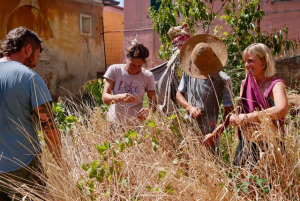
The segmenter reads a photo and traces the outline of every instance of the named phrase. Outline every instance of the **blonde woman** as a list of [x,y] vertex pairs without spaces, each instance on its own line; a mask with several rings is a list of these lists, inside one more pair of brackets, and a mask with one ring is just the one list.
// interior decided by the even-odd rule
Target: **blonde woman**
[[269,48],[265,45],[261,43],[256,43],[247,47],[243,53],[243,58],[245,62],[245,67],[248,72],[246,79],[242,82],[241,91],[241,99],[240,103],[241,109],[240,114],[236,115],[231,115],[230,122],[233,126],[237,126],[239,129],[239,137],[240,141],[237,150],[234,162],[235,165],[240,166],[248,165],[253,166],[259,159],[259,152],[261,141],[253,142],[249,138],[254,138],[260,133],[256,132],[252,132],[250,137],[249,134],[249,130],[251,130],[254,124],[257,125],[260,121],[260,115],[266,115],[271,119],[276,127],[282,134],[284,131],[283,126],[284,118],[288,112],[288,101],[283,80],[275,77],[276,72],[274,59]]

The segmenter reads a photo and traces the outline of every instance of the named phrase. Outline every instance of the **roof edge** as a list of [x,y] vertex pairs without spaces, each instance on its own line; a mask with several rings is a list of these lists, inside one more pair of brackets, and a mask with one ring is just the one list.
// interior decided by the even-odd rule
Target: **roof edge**
[[102,6],[104,6],[103,1],[104,0],[70,0],[73,1],[82,3],[87,4],[98,6],[104,7]]

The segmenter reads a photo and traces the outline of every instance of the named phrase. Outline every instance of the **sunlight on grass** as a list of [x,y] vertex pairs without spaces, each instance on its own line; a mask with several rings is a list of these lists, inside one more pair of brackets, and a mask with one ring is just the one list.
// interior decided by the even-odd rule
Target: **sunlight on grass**
[[34,200],[39,200],[38,195],[49,201],[58,200],[299,200],[300,175],[299,154],[300,143],[299,138],[299,115],[295,104],[292,112],[287,119],[284,141],[284,147],[278,145],[278,134],[271,129],[268,118],[262,119],[262,125],[259,129],[264,141],[268,143],[268,148],[262,152],[261,159],[252,171],[232,166],[232,162],[237,143],[237,139],[234,131],[231,127],[223,134],[219,159],[212,156],[201,143],[198,132],[178,114],[167,116],[163,113],[157,112],[148,118],[143,126],[119,127],[112,127],[106,121],[100,108],[92,108],[86,105],[81,105],[68,101],[63,103],[65,107],[65,114],[76,117],[77,121],[63,133],[63,159],[59,162],[54,160],[50,153],[43,146],[42,163],[48,178],[44,178],[47,186],[44,191],[38,191],[22,186],[18,190]]

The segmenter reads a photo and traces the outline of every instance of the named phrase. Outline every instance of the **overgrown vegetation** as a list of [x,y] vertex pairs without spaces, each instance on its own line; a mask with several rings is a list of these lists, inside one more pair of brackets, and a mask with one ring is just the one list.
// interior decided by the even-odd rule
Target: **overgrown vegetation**
[[[176,114],[169,116],[159,112],[148,118],[143,125],[139,126],[122,127],[112,126],[103,118],[103,112],[99,107],[87,110],[88,106],[75,104],[71,102],[66,104],[64,112],[65,116],[72,116],[78,119],[77,123],[72,124],[71,128],[62,135],[63,145],[63,157],[61,161],[57,162],[43,146],[42,157],[42,163],[48,177],[44,179],[47,185],[44,192],[30,189],[30,194],[24,186],[17,189],[34,200],[40,200],[36,195],[41,195],[46,200],[163,200],[277,200],[299,200],[300,175],[299,156],[300,145],[299,124],[299,114],[295,113],[293,117],[287,118],[286,133],[283,141],[285,146],[284,153],[278,144],[278,133],[271,128],[273,124],[266,118],[261,120],[263,125],[258,131],[264,133],[269,147],[262,153],[260,161],[251,171],[246,168],[240,169],[232,165],[237,139],[232,132],[226,134],[221,137],[224,144],[221,148],[221,157],[215,158],[201,143],[201,138],[192,123],[188,123]],[[294,105],[299,105],[299,101]]]
[[[162,200],[300,200],[300,157],[299,152],[300,148],[299,111],[300,99],[296,95],[293,99],[292,112],[287,118],[285,128],[286,132],[283,139],[284,149],[278,145],[279,134],[272,129],[273,123],[265,116],[261,120],[262,126],[257,130],[265,136],[262,140],[268,144],[268,148],[262,151],[259,163],[251,170],[233,166],[232,163],[237,143],[234,129],[229,128],[223,133],[220,150],[221,156],[216,158],[203,146],[196,126],[191,122],[185,121],[178,113],[168,116],[158,111],[147,119],[143,125],[133,126],[120,126],[110,125],[105,118],[107,107],[102,102],[103,80],[93,80],[85,85],[85,92],[83,96],[83,102],[77,104],[72,101],[66,101],[53,104],[53,111],[62,134],[62,160],[55,160],[43,143],[41,159],[46,176],[38,175],[45,181],[46,187],[40,190],[30,189],[26,186],[20,186],[17,190],[26,197],[35,200],[59,201],[64,200]],[[235,14],[234,10],[235,6],[233,1],[224,0],[222,7],[225,11],[222,19],[232,24],[233,33],[222,31],[226,28],[214,26],[213,30],[221,37],[228,36],[222,39],[230,46],[229,52],[230,62],[236,59],[240,61],[240,51],[249,44],[259,39],[267,41],[271,38],[270,45],[274,45],[273,36],[277,40],[275,49],[285,48],[292,43],[282,36],[281,32],[264,37],[262,33],[258,38],[255,22],[264,15],[261,11],[255,12],[257,8],[254,1],[238,4],[245,10]],[[192,29],[200,22],[203,29],[209,30],[218,13],[208,8],[207,3],[213,7],[213,1],[186,1],[178,0],[173,4],[169,1],[163,1],[158,20],[161,24],[161,32],[168,31],[168,27],[177,25],[176,18],[180,14]],[[241,74],[235,76],[239,80],[244,72],[241,63],[228,63],[233,73],[233,64]],[[168,39],[161,37],[162,41],[166,48],[170,48]],[[247,26],[242,29],[237,28],[242,25]],[[161,16],[164,10],[165,16]],[[255,31],[249,34],[249,30]],[[169,19],[172,23],[168,24]]]
[[96,107],[96,106],[100,107],[103,111],[108,111],[109,107],[103,103],[102,99],[102,95],[104,87],[105,81],[104,83],[104,79],[102,79],[98,78],[100,79],[95,79],[87,82],[83,87],[83,92],[82,97],[83,103],[92,107]]
[[73,124],[77,123],[78,122],[78,118],[75,118],[77,117],[71,115],[69,116],[67,115],[66,108],[61,102],[53,102],[52,105],[52,111],[55,117],[56,123],[56,124],[60,130],[60,131],[64,132],[68,132]]

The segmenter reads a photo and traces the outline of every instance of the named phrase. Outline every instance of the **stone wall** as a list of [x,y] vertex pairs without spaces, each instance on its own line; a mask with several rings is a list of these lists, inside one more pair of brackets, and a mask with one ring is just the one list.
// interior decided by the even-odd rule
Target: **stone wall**
[[276,64],[277,76],[281,78],[286,82],[286,86],[291,88],[294,89],[300,89],[300,56],[296,56],[294,57],[278,60],[277,59]]

